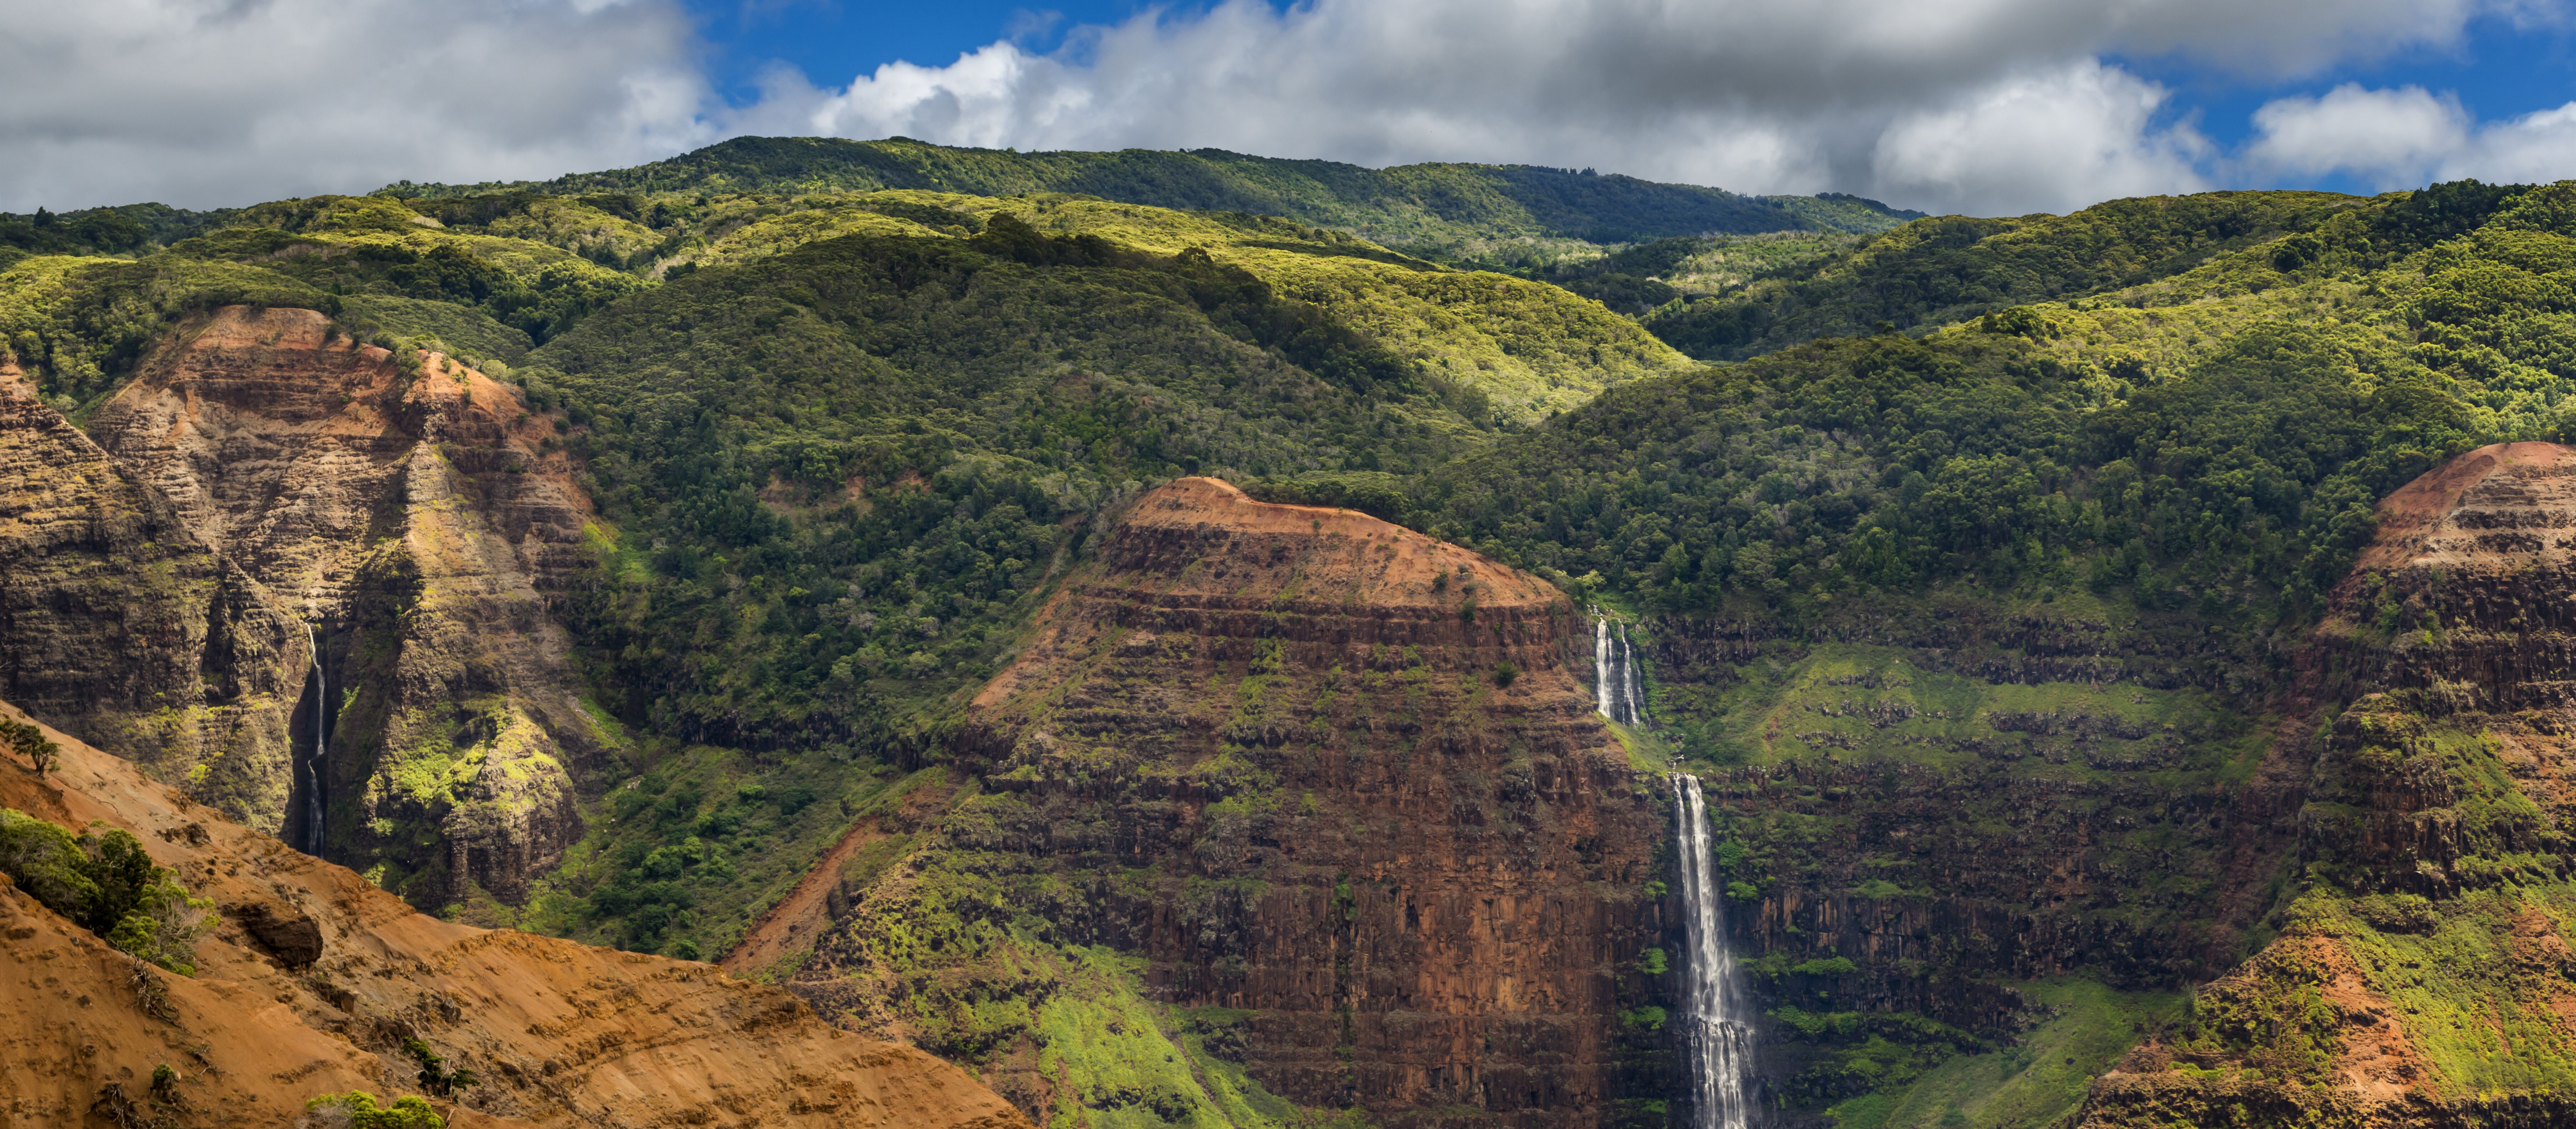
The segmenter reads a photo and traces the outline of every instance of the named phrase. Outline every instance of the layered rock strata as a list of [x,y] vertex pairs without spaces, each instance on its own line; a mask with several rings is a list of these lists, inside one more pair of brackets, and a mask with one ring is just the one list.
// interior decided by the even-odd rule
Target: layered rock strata
[[[120,1124],[281,1126],[299,1123],[308,1098],[361,1089],[385,1098],[417,1089],[402,1040],[415,1037],[482,1081],[436,1103],[455,1127],[763,1126],[1012,1129],[1028,1122],[961,1071],[918,1050],[864,1039],[824,1024],[788,993],[729,978],[713,967],[447,923],[421,915],[351,871],[313,859],[144,777],[135,767],[56,732],[62,759],[48,779],[14,756],[0,754],[0,804],[67,826],[126,829],[195,892],[218,903],[224,924],[197,946],[197,976],[174,976],[131,959],[0,878],[0,1011],[0,1114],[12,1125]],[[156,1087],[155,1069],[166,1064],[176,1077]]]
[[[236,563],[320,642],[319,672],[297,668],[293,744],[296,771],[293,800],[245,813],[332,858],[392,864],[387,880],[423,906],[459,902],[484,891],[513,902],[579,833],[574,777],[607,753],[574,695],[566,638],[547,609],[569,573],[582,565],[585,504],[546,421],[532,418],[511,389],[432,351],[405,358],[342,338],[326,317],[309,310],[226,308],[191,326],[86,421],[89,432],[124,472],[157,492],[195,540]],[[283,777],[263,782],[261,796],[273,802],[289,786]]]
[[80,734],[239,819],[274,831],[291,800],[291,717],[311,654],[305,632],[256,578],[198,535],[182,511],[37,397],[14,367],[0,366],[0,691],[50,723]]
[[[931,846],[997,888],[1026,892],[1011,910],[1045,917],[1055,939],[1131,952],[1152,999],[1234,1015],[1225,1052],[1272,1092],[1306,1106],[1363,1107],[1389,1125],[1595,1126],[1613,1119],[1623,1092],[1619,1012],[1658,991],[1639,958],[1664,935],[1663,903],[1650,894],[1668,811],[1598,717],[1578,675],[1591,625],[1553,587],[1472,553],[1350,511],[1257,503],[1214,479],[1183,479],[1146,495],[1100,539],[1095,559],[1050,601],[1027,648],[979,694],[958,749],[983,794],[959,805]],[[884,928],[908,928],[919,944],[933,875],[912,867],[879,883],[791,987],[855,1025],[900,1033],[928,1002],[888,964]],[[1026,1108],[1046,1108],[1064,1096],[1035,1053],[1001,1047],[987,1076]]]

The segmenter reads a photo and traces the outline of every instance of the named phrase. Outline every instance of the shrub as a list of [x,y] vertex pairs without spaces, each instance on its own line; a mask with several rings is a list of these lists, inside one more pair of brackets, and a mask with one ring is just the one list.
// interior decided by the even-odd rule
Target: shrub
[[374,1095],[360,1090],[344,1094],[323,1094],[305,1103],[308,1110],[346,1118],[338,1123],[349,1129],[445,1129],[446,1124],[424,1098],[414,1094],[397,1098],[390,1107],[381,1106]]
[[136,839],[122,829],[74,836],[68,829],[14,810],[0,808],[0,869],[47,907],[105,939],[113,947],[181,975],[194,975],[193,950],[197,940],[211,925],[212,900],[192,897],[168,869],[155,866]]

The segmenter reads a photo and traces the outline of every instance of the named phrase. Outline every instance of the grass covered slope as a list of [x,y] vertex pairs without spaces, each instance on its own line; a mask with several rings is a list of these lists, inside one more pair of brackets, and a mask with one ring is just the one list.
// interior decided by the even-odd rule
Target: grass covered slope
[[992,196],[1066,192],[1164,208],[1261,214],[1348,230],[1385,244],[1455,245],[1472,240],[1567,237],[1601,244],[1704,233],[1794,230],[1880,231],[1915,216],[1853,197],[1746,197],[1716,189],[1525,165],[1423,164],[1375,170],[1336,162],[1258,157],[1217,150],[1024,153],[942,146],[901,138],[878,140],[745,137],[631,169],[571,175],[541,184],[394,186],[396,194],[435,196],[473,195],[522,188],[560,195],[609,192],[646,194],[801,193],[914,189]]

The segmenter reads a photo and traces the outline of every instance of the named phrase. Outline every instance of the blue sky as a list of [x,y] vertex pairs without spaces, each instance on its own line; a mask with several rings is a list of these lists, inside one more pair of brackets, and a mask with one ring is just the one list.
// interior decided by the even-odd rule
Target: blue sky
[[1757,193],[1853,192],[1924,210],[1993,215],[2068,210],[2119,196],[2296,185],[2371,192],[2463,176],[2519,181],[2576,178],[2576,0],[1298,0],[1246,0],[904,3],[803,0],[0,0],[0,211],[154,200],[197,208],[417,181],[535,179],[642,163],[744,134],[887,137],[1020,149],[1199,148],[1382,165],[1437,160],[1581,166]]
[[[2317,98],[2349,83],[2375,93],[2420,87],[2436,101],[2457,105],[2471,127],[2554,109],[2576,99],[2576,56],[2564,16],[2543,4],[2470,11],[2449,33],[2357,45],[2319,63],[2264,66],[2183,46],[2150,53],[2094,52],[2097,62],[2165,90],[2147,128],[2199,141],[2186,163],[2200,174],[2201,186],[2313,187],[2362,193],[2442,174],[2431,166],[2368,169],[2252,161],[2248,153],[2262,141],[2254,116],[2264,106],[2284,98]],[[709,73],[719,97],[738,107],[760,103],[767,93],[758,81],[764,70],[784,62],[819,86],[839,86],[891,62],[946,69],[967,54],[1005,40],[1033,57],[1064,52],[1068,31],[1136,24],[1184,25],[1205,18],[1207,3],[1150,5],[1130,0],[1094,0],[1043,7],[979,0],[934,5],[865,3],[858,0],[691,0],[689,9],[709,50]],[[1378,163],[1418,159],[1478,159],[1571,165],[1603,162],[1598,152],[1550,153],[1539,147],[1478,154],[1443,145],[1408,154],[1398,146],[1367,154],[1265,150],[1266,131],[1248,127],[1239,141],[1217,133],[1190,142],[1280,155],[1345,157]],[[1886,190],[1847,169],[1794,185],[1758,183],[1728,187]],[[1143,129],[1131,142],[1109,137],[1092,143],[1169,147],[1171,139]],[[1625,170],[1673,179],[1670,162],[1648,162]],[[1287,14],[1289,6],[1271,2],[1268,10]]]

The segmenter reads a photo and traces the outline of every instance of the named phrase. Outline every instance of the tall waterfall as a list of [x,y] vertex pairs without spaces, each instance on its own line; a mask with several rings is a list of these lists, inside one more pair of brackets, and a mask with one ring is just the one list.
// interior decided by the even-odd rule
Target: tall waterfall
[[1713,871],[1709,827],[1701,785],[1695,776],[1676,773],[1672,778],[1676,800],[1677,838],[1686,920],[1688,990],[1682,1022],[1692,1086],[1691,1129],[1747,1129],[1750,1111],[1745,1082],[1751,1069],[1752,1028],[1743,1010],[1748,1003],[1737,982],[1735,965],[1725,939],[1719,883]]
[[311,651],[315,692],[314,732],[315,736],[314,752],[308,763],[307,853],[318,857],[324,844],[324,820],[322,794],[322,769],[327,753],[327,687],[324,680],[324,661],[313,626],[307,622],[308,646]]
[[1636,663],[1623,626],[1615,628],[1607,617],[1600,616],[1596,607],[1596,702],[1598,713],[1628,726],[1642,726],[1645,721]]

